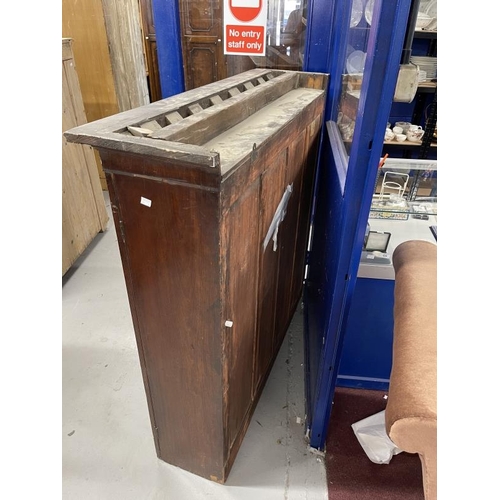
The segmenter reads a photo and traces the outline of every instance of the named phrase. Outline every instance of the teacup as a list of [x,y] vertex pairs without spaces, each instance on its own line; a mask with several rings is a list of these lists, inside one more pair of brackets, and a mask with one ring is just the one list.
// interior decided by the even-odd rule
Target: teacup
[[414,130],[408,130],[406,134],[408,141],[413,142],[417,142],[421,140],[424,134],[424,130],[420,129]]
[[410,131],[415,131],[422,130],[422,127],[418,125],[413,125],[413,124],[407,129]]
[[405,134],[399,133],[395,135],[397,142],[404,142],[407,138],[407,136]]
[[394,128],[393,126],[393,131],[396,135],[399,134],[403,134],[404,131],[402,127],[400,126],[395,126]]
[[384,140],[386,141],[390,141],[394,139],[395,135],[393,131],[389,128],[387,128],[385,133]]
[[409,122],[396,122],[395,125],[396,127],[400,127],[403,131],[402,133],[404,133],[408,130],[411,125],[411,123]]

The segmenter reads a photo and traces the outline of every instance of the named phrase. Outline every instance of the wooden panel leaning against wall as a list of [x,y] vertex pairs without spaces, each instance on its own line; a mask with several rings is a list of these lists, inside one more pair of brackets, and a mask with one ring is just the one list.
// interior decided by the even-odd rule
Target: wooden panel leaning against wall
[[[63,136],[62,157],[62,275],[65,274],[94,238],[98,232],[105,230],[108,220],[102,189],[99,180],[95,156],[89,146],[77,144],[69,144]],[[75,126],[85,124],[86,120],[77,73],[72,52],[71,39],[62,39],[62,46],[62,124],[63,132]]]
[[[149,103],[144,55],[143,51],[139,8],[136,0],[124,0],[118,3],[113,0],[62,0],[62,36],[73,39],[73,49],[80,82],[81,90],[87,121],[91,122],[137,106]],[[98,153],[94,150],[102,189],[107,189],[105,176]]]

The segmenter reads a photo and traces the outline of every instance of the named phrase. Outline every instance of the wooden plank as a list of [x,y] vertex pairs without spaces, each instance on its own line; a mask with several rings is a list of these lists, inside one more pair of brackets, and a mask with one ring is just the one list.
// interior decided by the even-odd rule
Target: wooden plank
[[228,210],[231,205],[238,199],[239,193],[254,182],[261,174],[261,164],[268,165],[273,161],[276,151],[273,147],[275,141],[283,148],[290,147],[294,138],[294,121],[304,124],[310,123],[319,114],[321,114],[324,107],[325,95],[323,92],[320,96],[306,107],[290,122],[287,125],[276,131],[273,137],[273,141],[268,141],[260,146],[235,167],[224,174],[222,178],[222,186],[224,193],[222,198],[223,204],[223,210]]
[[130,133],[134,136],[141,137],[145,137],[150,136],[153,132],[154,131],[149,129],[142,127],[144,126],[138,127],[128,126],[127,128]]
[[[203,189],[219,193],[221,180],[219,168],[202,163],[207,158],[194,156],[190,153],[178,154],[172,154],[167,157],[157,156],[146,153],[124,151],[120,152],[112,149],[104,149],[100,151],[105,171],[140,177],[149,178],[158,182],[170,183],[174,185],[178,184],[189,185],[194,188]],[[193,158],[198,158],[200,162],[193,163]],[[141,139],[133,136],[133,139],[139,140]],[[144,151],[141,147],[140,151]]]
[[260,75],[268,73],[270,69],[257,69],[246,72],[244,76],[236,75],[219,82],[215,82],[207,85],[200,89],[195,89],[140,107],[123,112],[112,115],[97,121],[93,121],[87,124],[77,131],[71,132],[81,132],[87,135],[92,135],[104,137],[107,133],[111,133],[125,129],[127,125],[132,125],[151,120],[159,119],[168,114],[198,102],[205,101],[210,98],[228,91],[231,88],[247,80],[253,80]]
[[70,38],[63,38],[62,41],[62,60],[63,62],[69,59],[73,59],[72,42],[74,41]]
[[[106,228],[108,217],[105,206],[94,154],[89,147],[78,144],[69,144],[63,137],[62,158],[62,275],[66,272],[87,247],[97,233]],[[71,52],[71,44],[63,40],[62,85],[62,102],[63,106],[62,121],[63,131],[77,124],[85,123],[85,115],[80,90]]]
[[166,115],[166,119],[170,125],[171,124],[176,123],[183,120],[183,118],[180,114],[179,112],[175,111]]
[[210,97],[210,101],[213,105],[217,105],[223,103],[223,102],[222,98],[218,95],[217,95]]
[[195,115],[188,117],[182,122],[155,132],[151,137],[160,139],[202,145],[252,115],[267,104],[277,99],[296,87],[297,77],[292,73],[287,73],[282,75],[265,85],[258,86],[223,102],[216,107],[210,107]]
[[79,77],[83,101],[88,121],[94,121],[104,117],[113,115],[119,111],[110,60],[107,37],[101,3],[89,0],[75,2],[70,0],[62,0],[62,36],[72,38],[73,44],[74,61]]
[[141,124],[140,127],[145,128],[151,130],[158,130],[162,128],[160,124],[155,120],[151,120]]
[[102,5],[109,48],[110,57],[119,110],[124,111],[148,104],[150,103],[147,81],[145,61],[143,51],[141,27],[141,20],[138,2],[134,0],[102,0]]
[[228,91],[230,96],[233,97],[234,97],[240,94],[241,93],[239,89],[236,86]]
[[195,114],[203,111],[203,109],[200,104],[196,103],[195,104],[188,106],[188,109],[192,112],[190,113]]
[[[72,49],[74,54],[74,62],[78,73],[82,97],[87,119],[90,122],[116,114],[119,110],[111,66],[107,37],[101,3],[93,0],[82,0],[76,1],[62,0],[62,36],[73,39]],[[94,152],[102,189],[107,189],[105,175],[97,152]]]
[[[104,199],[102,193],[103,188],[102,183],[104,174],[98,155],[85,146],[82,150],[93,195],[94,203],[99,221],[100,226],[100,230],[105,230],[109,218],[104,203]],[[68,126],[83,125],[87,122],[87,118],[84,106],[79,77],[74,61],[74,57],[63,60],[64,78],[66,78],[68,95],[71,101],[71,106],[74,112],[74,121],[68,121],[64,122],[64,127]],[[66,41],[63,45],[69,47],[70,54],[73,54],[73,42],[68,46]]]
[[245,158],[252,154],[253,150],[269,139],[289,122],[293,121],[307,106],[321,96],[322,92],[317,90],[300,88],[293,89],[261,108],[256,110],[250,116],[239,123],[235,124],[231,128],[204,144],[205,148],[218,152],[221,160],[221,171],[224,175],[236,166]]

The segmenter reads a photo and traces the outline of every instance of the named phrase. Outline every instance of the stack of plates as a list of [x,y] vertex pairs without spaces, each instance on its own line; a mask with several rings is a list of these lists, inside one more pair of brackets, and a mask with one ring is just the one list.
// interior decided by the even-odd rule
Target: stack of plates
[[410,62],[418,66],[420,70],[426,72],[426,79],[428,80],[437,79],[437,57],[415,56],[410,56]]

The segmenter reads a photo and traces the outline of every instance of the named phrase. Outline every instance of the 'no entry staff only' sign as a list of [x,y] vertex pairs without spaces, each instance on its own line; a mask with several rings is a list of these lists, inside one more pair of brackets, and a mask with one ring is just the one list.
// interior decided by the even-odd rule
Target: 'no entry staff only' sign
[[269,0],[224,0],[224,54],[253,55],[265,55],[266,49],[267,2]]

